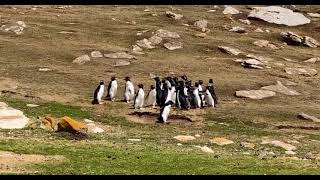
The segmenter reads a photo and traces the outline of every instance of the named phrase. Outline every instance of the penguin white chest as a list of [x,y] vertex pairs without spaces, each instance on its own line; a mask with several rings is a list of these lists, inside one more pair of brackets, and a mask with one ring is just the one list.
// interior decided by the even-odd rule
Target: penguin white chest
[[163,111],[161,115],[164,122],[167,122],[169,114],[171,109],[171,105],[166,105],[168,106],[165,106]]
[[117,81],[115,80],[111,82],[111,86],[109,92],[111,100],[113,100],[115,98],[117,91]]
[[197,107],[200,108],[201,106],[201,100],[199,94],[199,89],[197,88],[195,89],[194,89],[193,93],[195,97]]
[[104,92],[104,87],[105,89],[104,85],[100,85],[100,86],[99,90],[97,94],[97,98],[99,103],[101,102]]
[[125,91],[125,97],[126,101],[129,101],[133,99],[134,95],[134,88],[133,84],[129,81],[127,81]]
[[209,90],[206,90],[206,99],[205,97],[207,105],[213,107],[214,107],[214,101],[212,96]]
[[154,89],[150,91],[148,97],[147,101],[147,105],[153,105],[151,106],[155,107],[156,101],[156,89]]
[[145,94],[143,89],[140,88],[138,91],[137,98],[136,96],[135,103],[135,108],[142,108],[144,103],[144,98]]

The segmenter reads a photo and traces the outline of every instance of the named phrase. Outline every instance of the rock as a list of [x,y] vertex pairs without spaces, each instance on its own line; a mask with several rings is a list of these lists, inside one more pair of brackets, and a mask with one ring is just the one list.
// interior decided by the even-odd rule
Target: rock
[[176,20],[179,20],[184,16],[180,14],[176,14],[170,11],[167,11],[166,14],[167,17],[172,18]]
[[160,29],[158,30],[157,30],[155,35],[159,36],[157,37],[166,38],[180,38],[179,34],[178,34],[175,32],[171,32],[166,30]]
[[275,96],[276,93],[272,91],[266,90],[243,90],[239,91],[236,91],[235,96],[240,97],[254,99],[262,99]]
[[84,119],[84,122],[88,123],[92,123],[95,122],[89,119]]
[[287,86],[296,86],[297,84],[297,83],[290,81],[287,80],[286,83]]
[[281,58],[284,60],[288,62],[297,62],[297,61],[287,58]]
[[18,110],[8,106],[6,103],[2,102],[0,102],[0,129],[21,129],[25,127],[29,122],[29,118],[28,118],[24,115],[22,111]]
[[74,61],[73,59],[73,63],[80,65],[86,64],[85,63],[90,61],[91,60],[89,56],[87,55],[81,55],[83,56],[77,57]]
[[194,36],[203,38],[207,36],[207,34],[205,33],[198,33],[194,35]]
[[293,75],[291,74],[296,74],[305,76],[310,77],[317,75],[317,70],[310,68],[285,68],[285,72],[288,74]]
[[320,62],[320,57],[313,57],[315,58],[310,58],[310,59],[303,61],[307,63],[312,63],[313,64],[317,62]]
[[114,66],[118,67],[119,66],[127,66],[131,64],[129,61],[123,60],[120,60],[116,61],[116,62]]
[[217,138],[210,139],[210,143],[213,143],[221,146],[226,145],[233,144],[234,142],[223,137],[215,137]]
[[103,129],[95,126],[89,126],[88,124],[88,133],[92,133],[96,134],[98,133],[102,133],[105,131]]
[[150,10],[149,9],[145,9],[144,12],[150,12]]
[[320,18],[320,14],[318,13],[306,13],[311,17],[316,18]]
[[232,32],[243,33],[244,33],[247,31],[243,28],[238,26],[234,27],[228,31]]
[[39,105],[33,104],[28,104],[25,106],[33,108],[34,107],[39,107]]
[[296,95],[300,95],[302,94],[294,90],[292,90],[286,87],[279,81],[278,80],[276,85],[265,86],[260,89],[267,90],[268,90],[283,94],[292,96]]
[[246,57],[250,58],[255,59],[263,63],[267,63],[272,60],[271,58],[263,57],[264,56],[259,56],[252,54],[247,54]]
[[216,10],[208,10],[207,12],[211,13],[216,12]]
[[265,65],[261,62],[259,60],[253,59],[236,59],[235,62],[241,62],[241,65],[246,68],[262,69],[264,69],[264,67]]
[[273,44],[272,45],[269,41],[265,40],[259,40],[252,43],[255,45],[261,47],[267,47],[274,50],[280,49],[278,47]]
[[293,151],[285,151],[285,154],[290,155],[295,155],[297,153]]
[[193,136],[179,135],[177,136],[175,136],[174,139],[178,139],[176,140],[184,142],[190,141],[195,139],[195,137]]
[[219,49],[223,52],[228,54],[237,56],[238,55],[243,53],[241,50],[237,49],[224,46],[218,46]]
[[202,136],[198,134],[196,134],[196,135],[194,136],[198,138]]
[[69,31],[61,31],[57,33],[61,34],[73,34],[75,32]]
[[133,45],[132,53],[134,54],[141,55],[146,54],[142,52],[144,50],[137,45]]
[[286,66],[282,63],[275,62],[274,65],[277,66],[281,67]]
[[310,23],[310,20],[303,15],[304,14],[293,12],[292,10],[284,8],[277,6],[269,6],[265,7],[256,7],[252,10],[248,16],[248,18],[251,18],[260,19],[270,23],[281,24],[289,26],[295,26],[302,25]]
[[3,25],[0,27],[0,31],[7,32],[12,32],[16,34],[17,35],[21,35],[26,27],[26,24],[22,21],[18,21],[16,22],[11,24]]
[[255,145],[256,144],[246,142],[242,142],[241,141],[240,146],[251,149],[254,149]]
[[199,20],[195,22],[194,25],[195,26],[199,29],[201,29],[202,32],[206,32],[207,30],[208,21],[206,20]]
[[246,19],[239,19],[239,21],[245,24],[250,25],[251,24],[250,20]]
[[47,72],[52,71],[52,69],[45,67],[43,68],[39,68],[38,71],[43,72]]
[[305,120],[310,120],[314,122],[318,122],[319,124],[320,120],[320,119],[319,119],[316,117],[309,115],[306,114],[302,112],[303,113],[299,113],[298,116],[298,118]]
[[299,35],[289,31],[285,32],[281,32],[280,35],[286,43],[290,45],[294,45],[298,46],[303,45],[313,48],[320,46],[320,43],[314,39],[308,36],[303,37]]
[[157,17],[159,15],[156,13],[150,14],[154,17]]
[[182,25],[188,27],[191,25],[183,23]]
[[183,44],[180,42],[167,42],[169,43],[165,43],[164,46],[166,48],[170,50],[174,50],[183,48]]
[[261,33],[265,32],[260,28],[258,28],[254,30],[254,32]]
[[125,52],[116,52],[118,53],[114,53],[104,54],[104,57],[114,59],[133,59],[136,57]]
[[65,116],[61,118],[57,125],[58,125],[58,127],[57,131],[60,132],[62,131],[67,132],[74,134],[79,134],[86,135],[87,131],[88,131],[88,127],[87,125],[83,123],[66,116]]
[[151,37],[147,40],[151,43],[152,46],[160,44],[162,42],[162,38],[156,35],[155,35]]
[[195,146],[196,148],[200,148],[201,150],[202,151],[206,153],[214,153],[214,151],[210,148],[206,146]]
[[147,39],[143,38],[145,39],[139,40],[137,41],[137,45],[143,48],[150,49],[156,48],[150,44],[152,43]]
[[223,12],[223,14],[232,14],[230,15],[238,14],[241,12],[236,9],[230,6],[225,6],[225,8]]
[[177,146],[182,146],[182,144],[181,143],[177,143]]
[[96,58],[102,58],[103,56],[103,54],[99,51],[92,51],[91,53],[91,57]]
[[286,150],[287,151],[292,151],[297,149],[296,147],[290,144],[282,142],[283,141],[273,140],[263,140],[261,144],[269,144],[273,145],[277,147],[280,147]]

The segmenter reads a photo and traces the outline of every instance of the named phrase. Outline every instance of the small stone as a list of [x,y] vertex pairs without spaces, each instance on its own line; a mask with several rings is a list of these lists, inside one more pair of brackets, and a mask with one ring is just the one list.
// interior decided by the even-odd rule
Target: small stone
[[131,64],[129,61],[123,60],[120,60],[116,61],[116,62],[114,66],[118,67],[121,66],[127,66]]
[[179,19],[183,18],[183,15],[174,13],[170,11],[167,11],[166,13],[167,17],[172,18],[176,20],[181,20]]
[[206,146],[195,146],[196,148],[200,148],[201,150],[202,151],[208,153],[214,153],[214,151],[210,148]]
[[194,136],[198,138],[202,136],[198,134],[196,134],[196,135]]
[[318,73],[316,69],[308,68],[285,68],[285,71],[287,74],[294,75],[294,74],[301,75],[305,76],[310,77],[317,75],[317,73]]
[[89,119],[85,119],[83,120],[87,123],[92,123],[95,122]]
[[208,10],[207,12],[211,13],[216,12],[216,10]]
[[39,68],[38,71],[43,72],[47,72],[52,71],[52,69],[45,67],[43,68]]
[[243,33],[244,33],[247,31],[243,28],[238,26],[234,27],[228,31],[232,32]]
[[137,142],[141,142],[141,139],[127,139],[130,141]]
[[257,100],[271,97],[275,96],[276,94],[275,92],[267,90],[242,90],[240,91],[236,91],[235,96],[240,97],[253,99]]
[[208,21],[206,20],[199,20],[195,22],[194,25],[195,26],[200,29],[201,29],[202,32],[206,32],[207,30]]
[[291,151],[285,151],[285,154],[290,155],[295,155],[296,153],[296,152],[289,150]]
[[180,42],[169,42],[167,43],[166,44],[165,42],[164,47],[170,50],[182,49],[183,48],[183,44]]
[[279,81],[278,80],[276,85],[265,86],[260,89],[273,91],[279,93],[281,93],[287,95],[293,96],[297,95],[301,95],[302,94],[294,90],[290,89],[286,87]]
[[313,64],[317,62],[320,62],[320,57],[313,57],[315,58],[310,58],[310,59],[303,61],[307,63],[312,63]]
[[181,143],[177,143],[177,146],[182,146],[182,144]]
[[193,140],[195,140],[195,137],[193,136],[179,135],[172,138],[179,140],[177,141],[180,141],[185,142]]
[[226,145],[233,144],[234,142],[223,137],[215,137],[217,138],[210,139],[210,143],[213,143],[221,146]]
[[39,105],[33,104],[28,104],[25,106],[33,108],[34,107],[39,107]]
[[200,37],[203,38],[207,36],[207,34],[205,33],[199,33],[195,34],[196,37]]
[[102,58],[103,56],[103,54],[99,51],[92,51],[91,53],[91,57],[96,58]]
[[238,49],[232,48],[225,46],[218,46],[219,50],[221,50],[221,51],[231,55],[235,55],[235,56],[239,55],[243,53],[242,51]]
[[137,45],[143,48],[150,49],[156,48],[150,44],[152,43],[147,39],[143,38],[145,39],[139,40],[137,41]]
[[223,12],[223,14],[231,14],[229,15],[239,14],[240,12],[240,11],[230,6],[225,6],[225,8]]
[[87,55],[83,55],[79,57],[77,57],[74,61],[73,59],[73,63],[80,65],[86,64],[85,63],[90,61],[90,57]]
[[288,151],[292,151],[297,149],[296,147],[290,144],[282,142],[283,141],[273,140],[263,140],[261,144],[269,144],[273,145],[277,147],[280,147]]
[[133,59],[136,57],[125,52],[116,52],[118,53],[114,53],[104,54],[104,57],[114,59]]
[[250,20],[246,19],[239,19],[239,21],[245,24],[250,25],[251,24]]
[[178,34],[175,32],[171,32],[167,30],[160,29],[156,31],[156,35],[159,37],[164,38],[180,38],[179,34]]
[[263,33],[264,31],[260,28],[258,28],[254,31],[258,33]]
[[255,145],[256,144],[245,142],[241,142],[240,145],[246,148],[253,149],[254,149]]
[[306,13],[311,17],[316,18],[320,18],[320,14],[318,13]]

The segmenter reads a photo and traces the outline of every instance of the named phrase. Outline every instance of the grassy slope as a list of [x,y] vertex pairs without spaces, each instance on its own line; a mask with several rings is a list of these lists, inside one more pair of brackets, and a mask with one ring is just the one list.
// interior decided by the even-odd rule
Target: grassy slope
[[[288,66],[297,65],[282,60],[281,56],[301,61],[314,56],[320,56],[319,50],[302,47],[287,47],[283,50],[273,51],[251,45],[254,40],[265,39],[277,44],[281,44],[278,33],[284,30],[291,30],[303,35],[309,35],[319,40],[320,36],[317,32],[320,23],[314,19],[311,24],[292,28],[253,21],[253,25],[247,26],[236,22],[232,22],[223,16],[220,9],[215,13],[205,13],[212,6],[178,6],[182,11],[175,11],[186,16],[180,21],[173,21],[163,15],[164,11],[171,10],[169,6],[75,6],[71,9],[63,10],[50,8],[33,11],[25,5],[15,10],[2,6],[1,11],[1,23],[17,20],[24,20],[28,27],[22,37],[0,33],[0,75],[17,80],[20,84],[18,91],[36,96],[47,95],[61,96],[57,101],[70,98],[71,103],[55,103],[36,100],[30,102],[42,105],[37,108],[26,108],[25,104],[31,100],[1,97],[1,101],[8,102],[11,106],[21,109],[31,118],[51,114],[57,117],[67,115],[80,119],[90,118],[112,128],[107,134],[94,136],[84,141],[65,140],[67,136],[40,130],[16,130],[12,138],[12,131],[1,131],[0,149],[26,153],[55,154],[65,155],[70,161],[63,166],[37,165],[32,167],[46,174],[92,173],[97,174],[215,174],[258,174],[269,173],[301,174],[306,173],[319,174],[317,161],[292,161],[273,158],[262,160],[253,154],[266,146],[259,146],[254,152],[238,146],[241,141],[261,142],[261,138],[266,136],[281,140],[292,140],[293,135],[305,135],[306,137],[298,145],[297,156],[303,158],[307,152],[317,153],[319,134],[314,131],[280,131],[274,126],[280,124],[317,126],[317,124],[301,121],[295,117],[299,111],[317,115],[319,107],[319,76],[309,77],[287,76],[280,67],[260,71],[244,69],[230,59],[223,59],[231,57],[217,50],[217,45],[225,45],[239,48],[244,51],[274,58],[276,62],[280,62]],[[217,109],[206,113],[204,122],[200,125],[179,125],[161,126],[156,124],[144,125],[129,122],[119,114],[126,106],[121,103],[109,104],[102,107],[91,107],[89,103],[93,90],[100,79],[108,80],[114,72],[121,79],[126,75],[131,75],[135,83],[144,82],[147,86],[153,82],[149,79],[149,72],[164,75],[173,72],[180,74],[186,72],[193,79],[203,79],[214,78],[222,105]],[[161,28],[178,32],[184,45],[183,50],[169,51],[161,47],[151,50],[127,67],[114,68],[110,59],[95,59],[83,66],[72,65],[72,60],[78,56],[98,49],[104,53],[127,50],[139,39],[151,36],[147,33],[138,38],[135,32],[147,29],[154,31]],[[258,101],[238,99],[239,105],[228,103],[236,99],[233,95],[236,90],[245,89],[254,89],[285,79],[298,82],[299,86],[292,87],[304,95],[293,97],[278,95],[274,98]],[[211,31],[205,39],[192,36],[199,31],[191,27],[181,26],[182,22],[191,24],[202,17],[208,20]],[[243,26],[251,31],[258,27],[271,29],[272,33],[259,33],[249,32],[249,35],[242,35],[225,31],[222,26],[229,23]],[[176,142],[172,137],[179,134],[203,135],[195,141],[185,144],[181,147],[176,146]],[[234,145],[224,147],[208,144],[208,140],[214,136],[224,136],[235,141]],[[216,152],[211,155],[204,154],[192,145],[207,145]],[[142,142],[134,145],[128,144],[127,138],[141,138]],[[53,68],[53,72],[41,73],[36,69],[47,66]],[[278,157],[283,155],[283,150],[267,146],[270,151],[275,151]],[[308,12],[316,12],[317,6],[301,7]],[[158,13],[160,17],[152,17],[150,12],[142,12],[146,8]],[[58,34],[59,31],[74,31],[74,34]],[[319,70],[319,64],[309,66]],[[136,25],[124,23],[136,21]],[[243,155],[243,153],[249,151],[252,155]],[[79,23],[74,25],[66,24],[71,22]],[[229,126],[217,124],[226,122]],[[237,8],[247,11],[243,6]],[[112,21],[113,17],[121,21]],[[210,56],[217,59],[205,59]]]

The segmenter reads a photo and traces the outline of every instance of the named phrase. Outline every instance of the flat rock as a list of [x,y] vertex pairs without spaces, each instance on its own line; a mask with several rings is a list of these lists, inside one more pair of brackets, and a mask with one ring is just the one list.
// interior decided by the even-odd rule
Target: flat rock
[[287,44],[292,45],[300,46],[301,45],[307,46],[312,48],[316,48],[316,47],[320,46],[320,43],[316,40],[308,36],[305,36],[303,37],[297,34],[290,31],[286,31],[288,32],[281,32],[280,35]]
[[34,107],[39,107],[39,105],[33,104],[28,104],[25,106],[33,108]]
[[203,38],[207,36],[207,34],[205,33],[198,33],[194,35],[194,36]]
[[273,140],[263,140],[261,144],[270,144],[277,147],[280,147],[286,150],[287,151],[292,151],[297,149],[296,147],[290,144],[282,142],[283,141]]
[[103,56],[103,54],[99,51],[92,51],[91,53],[91,57],[96,58],[102,58]]
[[245,24],[250,25],[251,24],[250,20],[246,19],[239,19],[239,21]]
[[262,69],[264,69],[264,65],[265,66],[261,61],[254,59],[237,59],[233,61],[237,62],[241,62],[241,65],[246,68]]
[[145,38],[141,40],[138,40],[136,44],[141,47],[144,48],[148,49],[152,49],[156,47],[151,45],[152,43],[147,39]]
[[73,61],[74,64],[82,65],[86,63],[87,62],[91,61],[90,57],[87,55],[83,55],[79,57],[78,57],[74,60]]
[[305,76],[310,77],[317,75],[317,73],[318,73],[316,69],[308,68],[285,68],[285,72],[288,74],[292,75],[294,74],[301,75]]
[[182,49],[183,48],[183,44],[180,42],[169,42],[167,43],[166,44],[165,42],[164,47],[170,50]]
[[303,61],[307,63],[312,63],[313,64],[317,62],[320,62],[320,57],[314,57],[312,58],[311,58],[307,60]]
[[319,46],[320,46],[320,43],[316,40],[308,36],[305,36],[303,40],[303,44],[306,46],[313,48],[315,48]]
[[152,46],[158,45],[159,44],[162,42],[162,38],[156,35],[153,36],[148,39],[148,40]]
[[210,148],[206,146],[195,146],[195,147],[200,149],[202,151],[206,153],[214,153],[214,151]]
[[240,11],[230,6],[225,6],[225,8],[223,12],[223,14],[231,14],[232,15],[241,13],[240,12]]
[[318,13],[306,13],[311,17],[316,18],[320,18],[320,14]]
[[88,123],[92,123],[95,122],[89,119],[84,119],[84,122]]
[[3,25],[0,27],[0,31],[12,33],[16,33],[14,34],[19,35],[23,34],[24,29],[26,28],[26,24],[22,21],[17,21],[17,22],[9,24]]
[[276,95],[276,93],[272,91],[266,90],[242,90],[240,91],[236,91],[235,96],[244,98],[257,99],[262,99],[272,97]]
[[99,133],[103,133],[105,131],[103,129],[94,125],[91,125],[87,124],[88,128],[88,133],[91,133],[95,134]]
[[41,68],[39,68],[38,71],[41,72],[47,72],[52,71],[52,69],[45,67]]
[[195,26],[199,29],[201,29],[202,32],[206,32],[207,30],[208,21],[206,20],[199,20],[195,22],[194,25]]
[[128,139],[128,141],[139,142],[141,142],[141,139]]
[[132,48],[132,53],[135,54],[140,55],[144,54],[146,53],[142,52],[144,50],[137,45],[133,45]]
[[241,142],[240,144],[241,146],[246,148],[253,149],[255,148],[255,144],[246,142]]
[[179,19],[183,18],[183,15],[174,13],[170,11],[167,11],[166,14],[167,17],[172,18],[176,20],[181,20]]
[[175,136],[174,139],[178,139],[176,140],[184,142],[190,141],[195,139],[195,137],[193,136],[181,135],[177,135],[179,136]]
[[246,32],[245,28],[238,26],[232,28],[228,31],[233,32],[242,33],[246,33]]
[[213,143],[221,146],[226,145],[233,144],[234,142],[223,137],[216,137],[212,139],[210,139],[210,143]]
[[298,84],[294,82],[287,80],[286,80],[285,84],[288,86],[297,86]]
[[156,31],[155,35],[159,36],[157,37],[166,38],[180,38],[179,34],[178,34],[175,32],[171,32],[167,30],[160,29]]
[[228,54],[237,56],[238,55],[244,53],[242,51],[238,49],[232,48],[225,46],[218,46],[219,50],[221,50],[223,52]]
[[260,28],[258,28],[254,30],[254,32],[261,33],[265,32]]
[[263,20],[270,23],[287,25],[288,26],[297,26],[306,24],[310,23],[310,19],[306,18],[303,14],[295,12],[289,9],[278,6],[268,6],[266,7],[256,7],[252,10],[248,16],[248,18],[254,18]]
[[121,66],[127,66],[131,64],[129,61],[123,60],[120,60],[116,61],[116,62],[114,66],[118,67]]
[[299,113],[297,117],[304,120],[310,120],[314,122],[318,122],[319,124],[320,120],[320,119],[316,117],[306,114],[302,112],[303,113]]
[[214,9],[212,10],[207,10],[208,13],[212,13],[217,11]]
[[268,90],[283,94],[293,96],[297,95],[301,95],[302,94],[294,90],[290,89],[286,87],[279,81],[278,80],[276,85],[265,86],[260,89],[267,90]]
[[116,52],[118,53],[114,53],[104,54],[104,57],[114,59],[133,59],[136,57],[125,52]]
[[280,49],[275,45],[266,40],[259,40],[252,43],[255,45],[261,47],[267,47],[274,50]]
[[29,118],[28,118],[24,115],[22,111],[18,110],[8,106],[6,103],[2,102],[0,102],[0,129],[21,129],[25,127],[29,122]]

